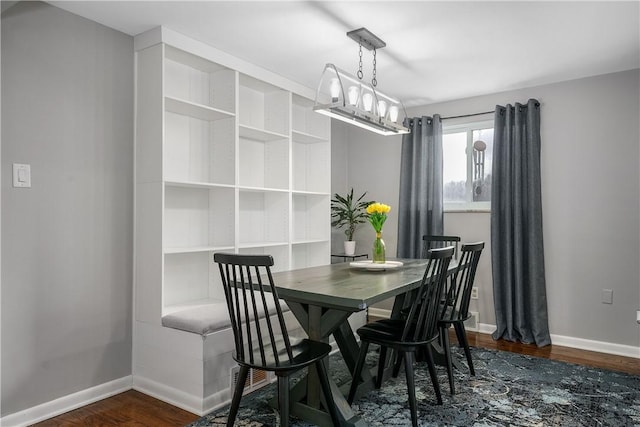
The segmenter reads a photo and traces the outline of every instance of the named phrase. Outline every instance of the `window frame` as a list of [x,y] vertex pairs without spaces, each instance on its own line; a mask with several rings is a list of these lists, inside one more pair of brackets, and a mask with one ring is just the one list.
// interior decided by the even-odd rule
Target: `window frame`
[[[494,119],[485,120],[454,124],[448,125],[443,123],[443,145],[444,143],[444,136],[449,134],[466,132],[467,136],[466,156],[467,168],[467,179],[465,189],[466,200],[463,202],[447,202],[443,201],[443,212],[491,212],[491,201],[483,201],[473,202],[473,156],[471,155],[473,143],[473,131],[483,129],[494,129]],[[443,181],[443,190],[445,184]]]

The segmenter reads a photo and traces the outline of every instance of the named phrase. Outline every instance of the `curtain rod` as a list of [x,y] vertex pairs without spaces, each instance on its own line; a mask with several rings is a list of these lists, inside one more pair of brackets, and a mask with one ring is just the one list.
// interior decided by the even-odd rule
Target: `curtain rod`
[[441,117],[441,120],[452,119],[460,118],[471,117],[480,115],[491,114],[495,113],[495,110],[490,110],[492,111],[488,111],[482,112],[469,114],[463,115],[453,116],[445,117]]

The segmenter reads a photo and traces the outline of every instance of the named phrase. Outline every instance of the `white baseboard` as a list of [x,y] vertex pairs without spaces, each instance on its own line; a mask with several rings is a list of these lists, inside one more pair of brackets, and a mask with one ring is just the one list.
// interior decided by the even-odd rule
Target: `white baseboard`
[[604,342],[566,336],[551,334],[551,340],[554,345],[564,346],[574,348],[609,354],[635,358],[640,358],[640,347]]
[[205,397],[191,395],[175,388],[168,386],[138,375],[133,377],[133,389],[187,411],[199,416],[203,416],[211,412],[227,405],[231,402],[231,393],[229,389],[225,389]]
[[[603,353],[635,358],[640,358],[640,347],[631,346],[613,343],[571,337],[559,335],[551,334],[551,340],[554,345],[562,346]],[[389,318],[392,310],[369,307],[368,311],[369,315],[384,318]],[[491,324],[478,323],[478,333],[491,334],[496,330],[496,326]]]
[[491,334],[496,330],[496,326],[491,324],[479,323],[477,332],[485,334]]
[[22,411],[4,416],[0,420],[0,426],[7,427],[21,427],[30,425],[59,415],[95,402],[115,395],[126,391],[132,389],[132,376],[127,376],[119,379],[83,390]]
[[191,395],[182,391],[157,382],[147,378],[137,375],[133,377],[133,383],[132,388],[145,394],[200,416],[204,415],[203,405],[203,401],[201,397]]
[[[554,334],[550,335],[552,345],[562,346],[567,347],[609,354],[635,358],[640,358],[640,347],[631,346],[619,344],[585,339],[565,336]],[[479,333],[491,334],[496,330],[496,326],[491,324],[482,324],[481,322],[479,329]]]

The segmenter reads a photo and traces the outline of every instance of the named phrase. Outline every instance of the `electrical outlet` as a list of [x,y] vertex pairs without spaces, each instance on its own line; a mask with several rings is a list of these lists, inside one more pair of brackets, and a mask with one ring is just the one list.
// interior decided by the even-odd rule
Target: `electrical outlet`
[[471,294],[471,299],[477,300],[478,298],[478,287],[472,287]]

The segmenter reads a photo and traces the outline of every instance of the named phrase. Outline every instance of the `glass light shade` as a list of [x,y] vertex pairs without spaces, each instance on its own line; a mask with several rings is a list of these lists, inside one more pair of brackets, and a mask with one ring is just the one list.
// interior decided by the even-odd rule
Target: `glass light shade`
[[331,78],[330,89],[330,93],[332,100],[332,102],[337,102],[339,98],[341,87],[340,82],[338,78],[333,78],[332,80]]
[[383,100],[379,100],[378,103],[378,113],[381,118],[385,118],[386,117],[387,109],[387,103]]
[[313,110],[317,112],[328,116],[382,135],[394,135],[410,133],[409,129],[397,123],[399,110],[402,106],[401,102],[384,94],[366,82],[336,67],[332,64],[326,64],[316,92],[316,97]]
[[372,112],[373,102],[373,95],[370,93],[364,93],[362,97],[363,105],[364,110],[368,112]]
[[389,120],[393,122],[397,122],[398,116],[398,107],[394,105],[389,108]]
[[355,86],[350,86],[348,90],[348,101],[350,105],[355,106],[358,104],[359,94],[360,92],[359,87]]

